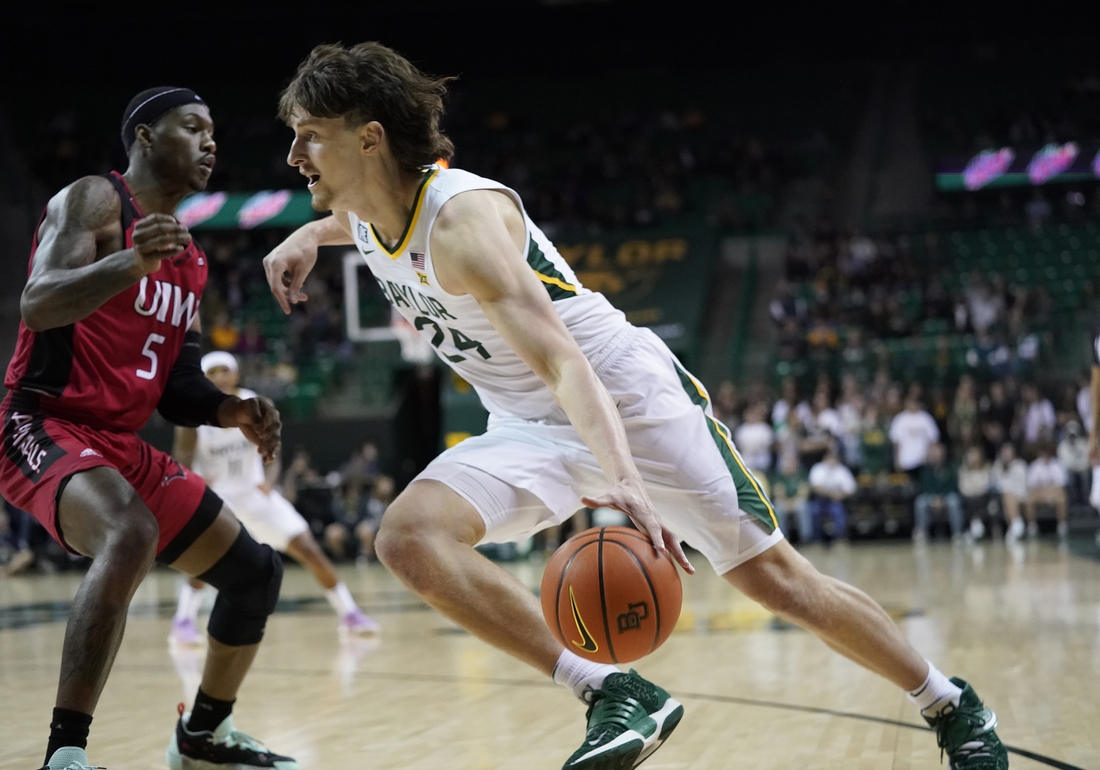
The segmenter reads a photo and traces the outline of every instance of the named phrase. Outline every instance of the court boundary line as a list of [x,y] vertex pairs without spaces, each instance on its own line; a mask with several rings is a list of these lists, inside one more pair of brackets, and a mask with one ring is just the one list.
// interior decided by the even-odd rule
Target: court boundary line
[[[750,706],[845,718],[900,727],[931,733],[931,727],[881,717],[818,707],[724,695],[686,692],[677,692],[677,697],[683,699]],[[466,677],[442,674],[404,673],[357,671],[352,675],[357,678],[402,681],[416,680],[421,682],[487,684],[509,687],[535,687],[548,689],[559,686],[547,681],[485,677]],[[1024,749],[1004,744],[1008,752],[1060,770],[1086,770],[1084,768]],[[330,676],[331,670],[292,669],[263,667],[253,667],[249,674],[258,672],[296,676]],[[163,666],[152,664],[116,664],[115,668],[146,669],[163,670]]]

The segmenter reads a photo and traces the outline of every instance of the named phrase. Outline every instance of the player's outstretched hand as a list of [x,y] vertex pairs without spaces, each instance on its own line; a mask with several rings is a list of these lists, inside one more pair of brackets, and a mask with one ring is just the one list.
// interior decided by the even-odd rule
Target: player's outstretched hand
[[256,444],[265,464],[269,464],[275,460],[281,446],[281,419],[278,411],[272,401],[262,396],[238,401],[234,406],[237,425],[249,440]]
[[162,259],[174,257],[184,251],[191,242],[192,238],[187,228],[170,215],[161,213],[153,213],[141,219],[135,224],[133,234],[133,250],[137,260],[137,266],[143,277],[159,270]]
[[263,263],[270,290],[285,314],[291,313],[291,305],[304,301],[309,298],[300,290],[317,260],[317,250],[315,245],[309,245],[299,242],[292,236],[278,246],[264,258]]
[[691,575],[696,571],[687,558],[676,536],[662,524],[643,486],[626,482],[620,482],[600,496],[581,496],[581,503],[590,508],[608,507],[621,511],[630,517],[642,532],[646,533],[658,552],[669,555]]

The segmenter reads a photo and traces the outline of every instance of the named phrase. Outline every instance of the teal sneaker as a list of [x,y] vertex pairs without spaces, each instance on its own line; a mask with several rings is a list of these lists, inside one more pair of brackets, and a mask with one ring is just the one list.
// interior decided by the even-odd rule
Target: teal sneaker
[[950,681],[962,689],[959,705],[932,718],[924,717],[935,731],[938,745],[941,749],[941,758],[945,752],[949,759],[949,770],[1008,770],[1009,765],[1007,751],[994,731],[997,724],[997,715],[985,706],[968,683],[954,676]]
[[608,676],[601,689],[592,692],[587,717],[588,727],[584,744],[565,763],[562,770],[628,770],[639,765],[659,748],[679,723],[683,715],[683,706],[661,688],[647,681],[632,670],[628,673],[615,673]]
[[75,747],[63,747],[56,750],[47,763],[41,770],[105,770],[105,768],[90,765],[85,750]]
[[170,770],[249,770],[253,768],[270,768],[274,770],[299,770],[298,764],[291,758],[275,754],[255,739],[233,728],[232,715],[225,718],[214,731],[191,732],[186,726],[190,713],[183,713],[181,704],[181,715],[166,753],[166,762]]

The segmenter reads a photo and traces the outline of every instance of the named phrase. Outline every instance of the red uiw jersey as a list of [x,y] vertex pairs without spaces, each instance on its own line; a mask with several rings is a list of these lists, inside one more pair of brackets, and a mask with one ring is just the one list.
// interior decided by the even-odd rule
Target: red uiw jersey
[[[199,304],[208,274],[207,257],[193,241],[179,257],[162,261],[160,269],[107,301],[88,317],[71,325],[35,333],[20,322],[18,343],[4,380],[8,390],[38,394],[39,409],[50,415],[103,430],[136,431],[142,427],[156,408],[187,333],[199,310]],[[108,177],[120,195],[125,248],[131,248],[134,225],[143,215],[121,175],[113,171]],[[31,253],[32,265],[37,243],[37,231]]]

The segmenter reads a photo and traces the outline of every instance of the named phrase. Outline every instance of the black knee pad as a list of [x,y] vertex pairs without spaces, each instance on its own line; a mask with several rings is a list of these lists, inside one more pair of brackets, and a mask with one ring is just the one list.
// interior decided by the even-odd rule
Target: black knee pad
[[273,612],[278,598],[283,572],[283,563],[278,553],[268,546],[256,542],[243,527],[231,547],[213,567],[198,577],[216,588],[219,592],[209,619],[208,632],[213,639],[229,646],[242,646],[261,642],[268,616]]

